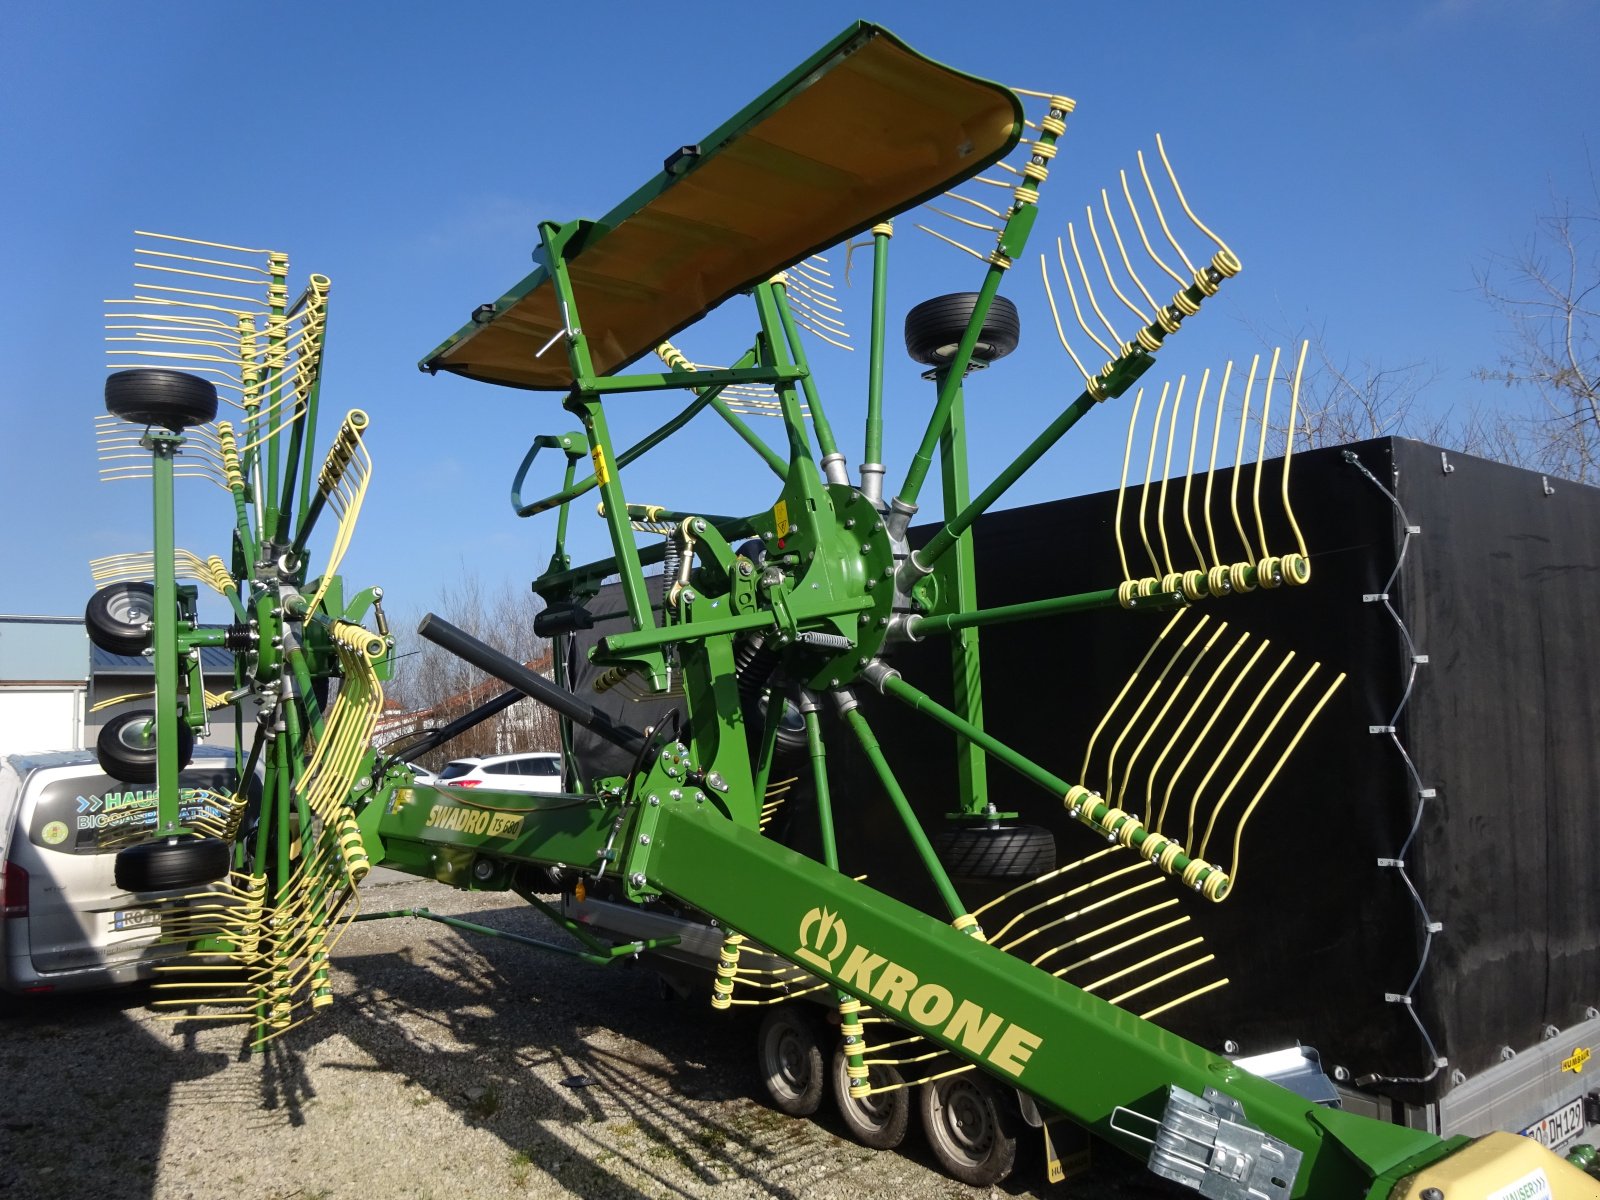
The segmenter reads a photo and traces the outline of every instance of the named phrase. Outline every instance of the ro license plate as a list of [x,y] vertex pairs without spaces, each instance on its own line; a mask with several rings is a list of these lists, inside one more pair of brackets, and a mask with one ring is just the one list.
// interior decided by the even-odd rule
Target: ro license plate
[[116,931],[129,930],[160,925],[160,913],[154,909],[136,909],[113,911],[113,926]]
[[1585,1127],[1582,1099],[1576,1099],[1521,1131],[1523,1135],[1535,1139],[1552,1150],[1581,1133]]

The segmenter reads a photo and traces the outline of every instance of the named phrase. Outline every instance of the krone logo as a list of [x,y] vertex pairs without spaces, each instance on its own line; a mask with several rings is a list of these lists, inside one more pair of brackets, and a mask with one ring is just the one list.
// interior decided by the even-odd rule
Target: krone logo
[[842,918],[824,908],[814,907],[803,916],[799,926],[799,945],[797,957],[825,971],[831,970],[832,963],[843,951],[847,942],[847,927]]

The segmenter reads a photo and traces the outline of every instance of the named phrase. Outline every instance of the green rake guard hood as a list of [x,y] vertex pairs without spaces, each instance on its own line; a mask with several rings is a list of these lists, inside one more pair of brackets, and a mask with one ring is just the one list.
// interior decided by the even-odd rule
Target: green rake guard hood
[[[1017,144],[1024,128],[1021,103],[1009,89],[931,61],[879,26],[857,22],[701,142],[699,154],[686,154],[577,237],[567,263],[596,374],[609,374],[639,358],[720,303],[796,263],[946,190],[999,160]],[[547,269],[542,265],[423,359],[420,368],[526,389],[567,391],[575,384],[568,356],[550,343],[566,328]]]

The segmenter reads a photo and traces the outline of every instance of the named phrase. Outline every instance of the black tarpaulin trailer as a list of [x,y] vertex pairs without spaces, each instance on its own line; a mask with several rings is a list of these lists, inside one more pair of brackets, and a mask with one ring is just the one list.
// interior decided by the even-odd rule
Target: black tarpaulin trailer
[[[1290,493],[1314,563],[1310,585],[1200,602],[1196,610],[1348,676],[1262,801],[1243,835],[1239,885],[1220,905],[1172,888],[1226,983],[1158,1019],[1198,1043],[1253,1054],[1299,1043],[1315,1047],[1352,1107],[1450,1133],[1522,1128],[1590,1093],[1593,1073],[1577,1069],[1600,1037],[1600,900],[1592,868],[1600,848],[1600,639],[1600,491],[1404,439],[1381,439],[1295,455]],[[981,642],[987,729],[1069,779],[1095,726],[1167,617],[1110,610],[984,629]],[[980,605],[986,608],[1111,586],[1121,577],[1113,535],[1117,494],[1102,493],[989,514],[975,526]],[[845,737],[831,736],[830,770],[844,870],[936,912],[933,897],[878,807],[850,804],[851,790],[878,786]],[[925,827],[942,828],[954,794],[954,747],[930,747],[927,727],[888,699],[866,692],[861,701]],[[1103,846],[1052,798],[994,764],[989,779],[996,804],[1054,832],[1062,862]],[[938,699],[948,694],[949,652],[942,638],[898,648],[892,663]],[[814,816],[799,789],[770,832],[814,851]],[[650,710],[617,698],[624,719],[645,725]],[[1281,464],[1264,464],[1263,490],[1276,492]],[[1269,517],[1269,540],[1286,538]]]

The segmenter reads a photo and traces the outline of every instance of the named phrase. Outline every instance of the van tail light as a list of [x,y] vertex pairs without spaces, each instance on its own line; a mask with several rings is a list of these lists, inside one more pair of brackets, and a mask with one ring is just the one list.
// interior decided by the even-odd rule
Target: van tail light
[[482,781],[469,779],[459,779],[447,781],[451,786],[466,788],[478,787]]
[[0,874],[0,918],[12,918],[27,917],[29,913],[28,894],[28,876],[26,871],[14,862],[7,862]]

